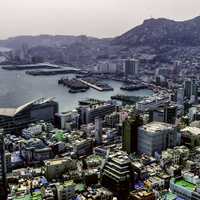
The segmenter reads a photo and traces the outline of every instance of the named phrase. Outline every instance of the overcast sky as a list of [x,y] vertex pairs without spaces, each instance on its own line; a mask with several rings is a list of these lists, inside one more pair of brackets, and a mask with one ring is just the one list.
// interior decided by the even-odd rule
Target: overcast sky
[[200,0],[0,0],[0,38],[6,38],[11,36],[22,35],[54,34],[71,35],[79,35],[83,34],[100,37],[110,37],[119,35],[136,26],[142,23],[144,19],[152,17],[155,18],[164,17],[177,20],[183,20],[192,18],[196,16],[200,15]]

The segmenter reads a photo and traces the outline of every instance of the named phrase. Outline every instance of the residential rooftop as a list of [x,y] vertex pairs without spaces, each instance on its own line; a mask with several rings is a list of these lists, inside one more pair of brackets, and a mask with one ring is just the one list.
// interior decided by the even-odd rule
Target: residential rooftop
[[183,179],[179,179],[175,181],[175,184],[182,187],[188,189],[186,190],[194,191],[196,187],[196,185],[192,183],[188,182]]
[[173,128],[174,127],[170,124],[162,122],[152,122],[147,124],[146,124],[141,127],[143,129],[147,132],[152,134],[162,131],[160,130],[165,130]]
[[181,130],[181,132],[188,133],[194,135],[200,135],[200,128],[188,126],[186,127],[185,128]]

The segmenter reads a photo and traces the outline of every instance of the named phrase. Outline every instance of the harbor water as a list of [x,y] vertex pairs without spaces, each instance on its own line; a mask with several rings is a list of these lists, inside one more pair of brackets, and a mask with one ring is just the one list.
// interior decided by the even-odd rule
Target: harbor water
[[[91,88],[87,92],[81,93],[69,93],[68,88],[61,86],[63,85],[58,85],[58,80],[64,76],[62,75],[48,76],[32,76],[25,74],[25,71],[10,71],[4,70],[0,67],[0,107],[16,107],[21,105],[27,102],[40,97],[55,97],[55,99],[59,104],[59,111],[65,111],[72,110],[78,106],[78,101],[88,98],[96,98],[102,100],[109,100],[111,96],[119,94],[125,95],[136,96],[148,96],[154,93],[150,90],[126,91],[120,90],[122,83],[114,81],[109,80],[104,82],[108,83],[115,90],[109,91],[101,92]],[[71,75],[64,75],[66,77],[72,78],[75,75],[69,74]]]

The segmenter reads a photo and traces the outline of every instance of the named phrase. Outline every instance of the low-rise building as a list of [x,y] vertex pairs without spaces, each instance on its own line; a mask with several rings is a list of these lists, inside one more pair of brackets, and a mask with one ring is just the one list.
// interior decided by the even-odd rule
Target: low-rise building
[[172,178],[170,182],[170,190],[178,196],[184,199],[185,200],[199,200],[200,198],[200,189],[198,185],[187,181],[182,177],[178,177],[180,178]]
[[63,159],[58,159],[48,160],[44,162],[45,166],[44,165],[45,169],[45,173],[46,177],[50,180],[54,178],[58,178],[64,174],[62,173],[65,173],[68,169],[72,169],[76,168],[76,161],[73,160],[69,158],[61,158]]
[[57,194],[58,200],[70,200],[76,197],[75,190],[75,185],[73,181],[71,180],[69,181],[64,182],[64,184],[57,185]]
[[181,133],[181,139],[183,144],[187,146],[192,148],[193,147],[200,146],[200,128],[187,126],[188,127],[186,127],[180,131]]

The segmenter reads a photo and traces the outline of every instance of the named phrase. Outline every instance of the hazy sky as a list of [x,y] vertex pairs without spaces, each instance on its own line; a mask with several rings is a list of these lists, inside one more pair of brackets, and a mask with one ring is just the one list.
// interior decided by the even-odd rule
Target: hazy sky
[[182,20],[189,19],[198,15],[200,15],[200,0],[0,0],[0,38],[6,38],[11,36],[22,35],[54,34],[76,35],[85,34],[92,36],[105,37],[117,36],[139,24],[141,24],[144,19],[152,17],[156,18],[161,17],[165,17],[178,20]]

